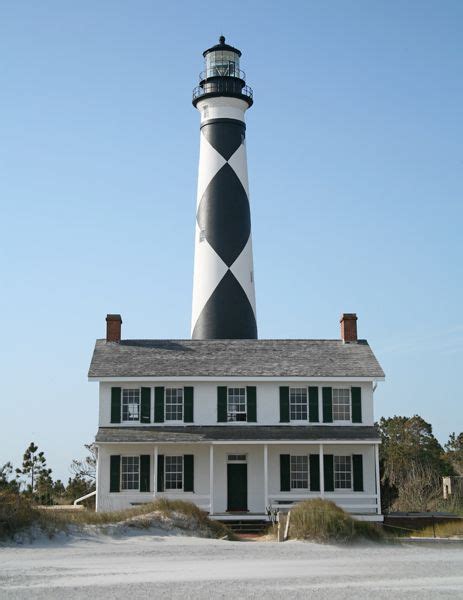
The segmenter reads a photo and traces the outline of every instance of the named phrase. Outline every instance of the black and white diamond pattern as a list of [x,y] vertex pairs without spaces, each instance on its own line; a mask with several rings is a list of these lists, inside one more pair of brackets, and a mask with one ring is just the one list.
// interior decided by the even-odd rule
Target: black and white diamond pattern
[[208,121],[201,128],[200,163],[198,182],[197,216],[192,326],[192,339],[229,339],[257,337],[251,232],[245,140],[245,123],[234,119],[217,119]]

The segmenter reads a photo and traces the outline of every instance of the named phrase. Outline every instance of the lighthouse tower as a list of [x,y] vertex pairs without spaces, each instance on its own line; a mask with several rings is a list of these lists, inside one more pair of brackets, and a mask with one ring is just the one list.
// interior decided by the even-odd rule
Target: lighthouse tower
[[200,82],[193,92],[193,105],[199,110],[201,118],[200,133],[200,152],[197,196],[192,321],[192,339],[257,339],[253,262],[245,135],[245,112],[253,104],[252,91],[245,83],[245,74],[240,68],[241,51],[227,44],[223,35],[218,44],[204,51],[205,69],[200,75]]

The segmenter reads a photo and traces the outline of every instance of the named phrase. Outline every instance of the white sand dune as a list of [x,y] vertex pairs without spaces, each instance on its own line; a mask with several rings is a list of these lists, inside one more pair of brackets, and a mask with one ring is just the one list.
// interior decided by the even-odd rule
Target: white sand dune
[[463,545],[398,545],[329,546],[298,542],[275,543],[271,542],[229,542],[166,534],[160,531],[134,532],[121,538],[93,533],[70,537],[62,535],[53,540],[42,539],[31,544],[5,546],[0,548],[0,596],[1,600],[48,599],[136,600],[140,598],[169,599],[264,598],[378,600],[387,598],[431,600],[443,598],[463,599]]

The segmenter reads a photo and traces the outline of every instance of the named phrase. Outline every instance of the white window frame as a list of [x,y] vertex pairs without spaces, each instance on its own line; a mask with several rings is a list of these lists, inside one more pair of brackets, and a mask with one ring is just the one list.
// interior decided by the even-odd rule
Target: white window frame
[[[164,491],[169,493],[182,492],[184,491],[184,458],[183,454],[170,454],[164,456]],[[167,488],[167,458],[180,458],[182,466],[182,475],[181,488]]]
[[[170,387],[165,387],[164,392],[164,417],[165,423],[183,423],[184,421],[184,387],[178,387],[168,386]],[[181,402],[182,418],[180,419],[168,419],[167,416],[167,390],[169,389],[182,390],[182,404]]]
[[[140,481],[141,477],[140,470],[140,455],[121,455],[120,462],[120,491],[126,493],[131,493],[135,492],[140,491]],[[123,464],[124,460],[129,458],[133,458],[138,460],[138,488],[123,488]]]
[[[242,424],[247,422],[247,390],[246,386],[227,386],[227,423],[233,423]],[[229,390],[239,390],[244,390],[244,402],[245,410],[234,414],[237,415],[244,415],[245,419],[241,420],[229,418],[231,417],[231,413],[229,409]]]
[[[347,491],[353,491],[353,464],[352,455],[342,455],[334,455],[333,460],[333,470],[334,486],[334,490],[342,492]],[[350,487],[336,487],[336,472],[348,472],[346,471],[341,471],[336,468],[336,459],[341,458],[348,458],[350,463]]]
[[[332,387],[332,404],[333,424],[352,424],[352,396],[351,387],[341,386]],[[334,410],[334,390],[347,390],[349,394],[349,419],[335,419]]]
[[[307,424],[309,420],[309,407],[308,388],[304,386],[289,386],[289,415],[291,423],[302,424]],[[291,390],[300,390],[305,388],[306,396],[306,411],[307,415],[306,419],[292,419],[291,414]]]
[[[121,423],[140,423],[141,413],[141,388],[134,388],[126,387],[121,389]],[[124,419],[124,392],[135,392],[136,390],[138,393],[138,419]]]
[[[290,490],[293,492],[310,491],[310,462],[309,455],[303,454],[290,454]],[[307,487],[292,487],[293,479],[293,470],[292,459],[295,458],[305,458],[307,461]],[[298,472],[303,472],[299,470]]]

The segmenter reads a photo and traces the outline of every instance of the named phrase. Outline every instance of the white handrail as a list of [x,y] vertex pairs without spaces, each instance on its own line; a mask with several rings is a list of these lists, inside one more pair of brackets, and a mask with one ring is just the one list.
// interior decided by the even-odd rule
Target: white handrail
[[96,491],[93,491],[75,500],[73,503],[74,506],[77,506],[79,502],[80,502],[95,495],[96,495]]

